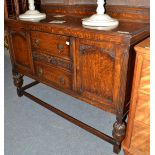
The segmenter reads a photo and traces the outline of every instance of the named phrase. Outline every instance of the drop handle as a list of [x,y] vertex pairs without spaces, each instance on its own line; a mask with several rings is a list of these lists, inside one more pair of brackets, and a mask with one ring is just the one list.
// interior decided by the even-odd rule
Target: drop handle
[[43,72],[42,68],[38,68],[38,71],[37,69],[38,76],[40,76],[44,73]]
[[39,45],[40,41],[40,39],[35,39],[34,44],[34,46],[38,47],[37,46]]
[[51,58],[51,60],[49,62],[52,64],[56,65],[57,64],[57,60],[55,58]]
[[60,77],[59,80],[60,84],[65,84],[65,79],[62,77]]
[[57,46],[58,51],[59,53],[63,51],[64,47],[64,45],[58,43]]

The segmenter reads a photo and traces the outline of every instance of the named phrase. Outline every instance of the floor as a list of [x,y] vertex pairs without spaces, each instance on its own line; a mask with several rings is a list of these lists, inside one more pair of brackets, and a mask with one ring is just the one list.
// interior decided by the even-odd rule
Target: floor
[[[5,120],[5,155],[114,155],[112,145],[91,134],[69,122],[60,117],[37,104],[25,97],[19,98],[16,94],[16,90],[13,84],[11,70],[11,66],[8,51],[5,50],[4,58],[5,62],[4,74],[5,80]],[[42,84],[40,84],[28,90],[45,101],[49,103],[60,109],[65,112],[102,131],[103,131],[109,135],[111,135],[112,126],[115,120],[115,116],[109,113],[101,111],[101,110],[87,104],[74,98],[53,89]],[[25,84],[31,81],[29,78],[24,78]],[[122,150],[119,155],[124,155]]]

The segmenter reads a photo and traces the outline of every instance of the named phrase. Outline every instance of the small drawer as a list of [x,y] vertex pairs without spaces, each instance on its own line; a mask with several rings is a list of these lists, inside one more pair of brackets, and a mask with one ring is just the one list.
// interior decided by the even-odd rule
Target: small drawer
[[59,67],[57,68],[63,69],[67,71],[72,71],[73,67],[72,61],[64,59],[49,55],[49,54],[38,53],[37,51],[33,51],[32,53],[33,57],[33,60],[44,62],[54,66],[55,67]]
[[138,153],[133,154],[136,155],[150,155],[150,126],[144,124],[140,122],[134,121],[134,125],[132,133],[131,142],[130,147],[136,150],[137,150]]
[[138,97],[136,108],[135,116],[135,120],[142,122],[147,125],[150,125],[150,96],[145,94],[140,93],[139,92]]
[[33,50],[34,50],[41,53],[46,53],[52,55],[54,55],[58,57],[66,59],[70,59],[70,46],[69,37],[65,36],[58,35],[46,33],[40,32],[31,32],[32,49]]
[[41,62],[35,61],[34,62],[35,68],[35,72],[38,77],[42,80],[46,82],[46,81],[57,87],[67,89],[72,89],[72,77],[71,73],[65,71],[58,68],[56,68],[47,64]]

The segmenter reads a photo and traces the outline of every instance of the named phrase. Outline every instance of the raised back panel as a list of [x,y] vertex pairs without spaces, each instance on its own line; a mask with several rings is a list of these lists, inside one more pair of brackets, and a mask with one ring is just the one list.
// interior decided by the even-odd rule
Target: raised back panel
[[150,6],[150,0],[107,0],[107,4],[110,5],[124,5],[134,7],[144,7],[149,8]]
[[[149,8],[150,6],[150,0],[107,0],[106,3],[106,4],[111,5],[123,5],[135,7],[144,7]],[[67,4],[65,5],[69,4],[71,5],[80,4],[96,4],[96,1],[98,0],[41,0],[42,2],[42,4]]]

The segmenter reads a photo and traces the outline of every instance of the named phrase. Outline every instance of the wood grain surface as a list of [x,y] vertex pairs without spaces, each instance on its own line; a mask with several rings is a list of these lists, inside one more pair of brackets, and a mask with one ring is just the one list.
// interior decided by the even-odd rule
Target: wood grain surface
[[150,53],[149,42],[150,42],[149,38],[139,44],[135,46],[136,54],[136,61],[134,75],[134,79],[133,83],[131,101],[130,105],[128,123],[126,137],[124,141],[123,142],[123,147],[126,153],[126,155],[130,154],[135,155],[140,154],[145,155],[149,155],[150,153]]

